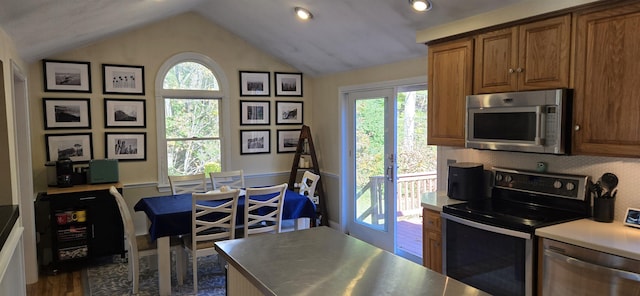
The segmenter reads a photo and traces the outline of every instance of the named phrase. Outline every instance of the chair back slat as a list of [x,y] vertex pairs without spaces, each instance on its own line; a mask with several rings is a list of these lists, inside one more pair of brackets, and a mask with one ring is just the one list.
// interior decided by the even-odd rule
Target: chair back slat
[[206,192],[206,182],[205,173],[200,174],[181,176],[169,176],[170,185],[172,190],[172,195],[181,194],[199,192]]
[[316,187],[320,178],[320,176],[313,173],[309,171],[305,171],[302,177],[302,179],[300,183],[299,194],[307,196],[310,198],[314,196]]
[[110,194],[115,198],[120,214],[124,227],[124,231],[126,238],[132,246],[137,250],[137,246],[135,230],[133,220],[127,205],[123,197],[120,193],[115,186],[111,186],[109,190]]
[[269,232],[279,233],[281,231],[282,211],[287,184],[285,183],[280,185],[256,188],[247,188],[245,196],[244,225],[244,238],[254,234]]
[[205,241],[231,239],[235,238],[235,231],[238,199],[240,190],[232,190],[225,192],[218,192],[196,193],[192,193],[192,236],[194,240],[194,245],[200,241]]
[[214,190],[218,189],[222,186],[226,186],[230,188],[236,189],[245,188],[245,183],[243,170],[233,170],[235,171],[218,172],[214,172],[210,173],[210,177],[212,186]]

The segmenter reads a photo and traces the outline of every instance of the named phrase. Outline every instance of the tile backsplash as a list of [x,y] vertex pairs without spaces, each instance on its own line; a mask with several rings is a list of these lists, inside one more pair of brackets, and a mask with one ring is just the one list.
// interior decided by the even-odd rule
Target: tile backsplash
[[501,167],[536,171],[538,162],[545,162],[548,167],[547,171],[553,173],[575,174],[591,176],[594,182],[606,172],[614,173],[619,180],[617,197],[615,203],[615,221],[621,221],[628,207],[640,208],[640,159],[628,158],[601,157],[585,156],[564,156],[510,152],[490,151],[460,148],[438,147],[438,189],[446,192],[448,171],[447,160],[453,159],[459,162],[472,162],[483,163],[485,170],[495,166]]

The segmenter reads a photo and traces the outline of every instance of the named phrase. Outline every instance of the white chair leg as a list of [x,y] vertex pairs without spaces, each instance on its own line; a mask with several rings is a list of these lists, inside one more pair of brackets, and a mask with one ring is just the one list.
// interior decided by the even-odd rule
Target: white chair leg
[[139,267],[139,259],[137,255],[133,254],[130,257],[130,262],[132,262],[133,263],[129,266],[132,266],[133,287],[133,291],[132,291],[134,295],[138,294],[139,290],[139,276],[140,272]]
[[130,246],[126,245],[125,246],[126,251],[126,255],[128,270],[128,280],[131,281],[133,280],[133,259],[131,258],[132,254],[131,256]]
[[197,253],[194,246],[194,251],[193,249],[191,253],[192,257],[192,263],[193,283],[193,287],[194,295],[197,295],[198,287],[198,283],[197,268],[198,270],[197,261]]

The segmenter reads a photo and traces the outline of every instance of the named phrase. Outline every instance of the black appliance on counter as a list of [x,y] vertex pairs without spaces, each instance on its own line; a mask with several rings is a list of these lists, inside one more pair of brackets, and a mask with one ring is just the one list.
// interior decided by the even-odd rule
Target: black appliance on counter
[[484,172],[483,165],[478,163],[465,162],[453,163],[449,165],[448,178],[447,197],[459,200],[467,200],[471,199],[484,198],[484,194],[477,194],[480,192],[484,192]]
[[47,175],[47,180],[48,186],[57,187],[68,187],[73,185],[72,178],[74,169],[72,160],[68,158],[63,158],[55,161],[50,161],[45,164]]
[[443,271],[446,275],[494,295],[536,295],[537,269],[537,241],[534,229],[590,216],[590,202],[588,188],[589,176],[541,173],[501,168],[494,168],[494,185],[491,198],[469,200],[463,203],[444,206],[442,211],[443,223]]

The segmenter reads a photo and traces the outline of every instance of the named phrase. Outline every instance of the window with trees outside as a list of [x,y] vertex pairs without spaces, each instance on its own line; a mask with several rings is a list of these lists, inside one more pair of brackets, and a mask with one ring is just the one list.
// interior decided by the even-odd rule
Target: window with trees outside
[[[221,171],[221,118],[220,113],[222,97],[218,80],[210,68],[199,62],[191,60],[177,62],[167,71],[162,84],[162,100],[164,113],[159,116],[158,124],[164,126],[163,134],[159,128],[159,156],[160,170],[161,180],[170,175],[189,175],[206,172]],[[162,117],[165,122],[160,122]],[[167,171],[162,171],[165,166]],[[156,109],[160,112],[160,108]]]

